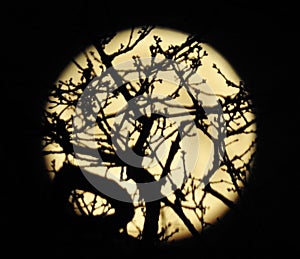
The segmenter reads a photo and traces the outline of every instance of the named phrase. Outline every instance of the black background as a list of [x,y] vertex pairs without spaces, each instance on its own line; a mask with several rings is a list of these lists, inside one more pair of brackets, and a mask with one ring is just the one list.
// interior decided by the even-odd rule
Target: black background
[[[0,221],[3,238],[0,247],[11,254],[20,253],[24,255],[50,258],[59,255],[67,256],[72,251],[73,258],[103,257],[101,244],[83,247],[78,247],[56,238],[46,210],[42,172],[43,166],[40,154],[40,114],[47,89],[73,57],[85,48],[93,37],[112,31],[129,28],[133,25],[155,24],[202,35],[204,41],[211,44],[227,58],[251,89],[257,110],[258,126],[258,148],[255,167],[245,199],[241,202],[239,212],[230,214],[223,224],[214,230],[201,242],[183,244],[177,247],[160,251],[155,256],[161,258],[168,256],[181,258],[186,250],[191,256],[203,258],[262,258],[283,253],[287,257],[298,252],[298,222],[297,209],[298,181],[298,133],[296,124],[299,120],[297,103],[298,75],[295,62],[298,49],[295,43],[297,32],[295,8],[288,3],[263,5],[258,1],[230,1],[212,1],[193,3],[174,3],[162,7],[160,3],[140,2],[133,8],[126,3],[77,1],[58,3],[51,2],[19,3],[11,2],[5,7],[1,7],[1,107],[1,125],[2,129],[1,148],[1,206]],[[141,254],[135,254],[136,258],[142,258]]]

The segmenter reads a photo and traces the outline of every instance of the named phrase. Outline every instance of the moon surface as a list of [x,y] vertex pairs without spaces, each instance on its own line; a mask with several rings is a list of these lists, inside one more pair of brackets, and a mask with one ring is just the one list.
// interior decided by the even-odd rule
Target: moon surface
[[[197,71],[210,87],[216,96],[231,96],[237,93],[237,89],[227,85],[222,75],[238,86],[242,80],[235,69],[213,46],[202,42],[201,46],[207,55],[201,59],[202,64]],[[230,209],[223,201],[210,193],[204,195],[203,186],[199,185],[193,193],[185,195],[186,200],[182,202],[182,209],[185,215],[196,228],[200,232],[212,225],[217,224]],[[162,27],[156,27],[140,42],[130,51],[119,56],[113,60],[114,67],[130,59],[134,56],[150,58],[149,45],[153,44],[155,36],[161,37],[161,49],[167,49],[169,45],[176,46],[185,42],[189,34],[184,32]],[[251,160],[255,152],[256,126],[254,123],[247,127],[247,132],[226,137],[225,141],[228,157],[234,161],[233,165],[237,168],[242,167]],[[160,210],[159,225],[159,232],[165,231],[163,237],[170,236],[161,241],[173,242],[192,237],[192,235],[180,218],[170,207],[164,206]],[[96,61],[101,59],[95,47],[91,45],[76,56],[62,72],[55,83],[64,82],[72,79],[72,83],[80,82],[82,74],[78,70],[78,65],[84,68],[87,64],[87,58],[93,62],[95,73],[100,76],[102,69]],[[220,166],[209,181],[214,190],[233,203],[236,203],[239,199],[238,193],[235,191],[230,174],[226,172],[226,168]],[[55,144],[46,146],[44,151],[55,151],[45,155],[45,163],[50,181],[54,178],[52,160],[56,171],[60,169],[65,158],[65,153],[58,153],[62,148]],[[201,175],[209,158],[211,145],[208,139],[199,132],[199,145],[202,151],[199,156],[192,174],[196,178]],[[121,45],[126,46],[130,37],[134,40],[138,35],[138,28],[133,32],[129,30],[120,31],[106,46],[105,51],[109,54],[118,51]],[[144,208],[136,205],[134,218],[127,225],[126,233],[135,238],[139,238],[144,221]],[[84,196],[81,202],[75,203],[70,197],[70,203],[78,215],[82,214],[80,207],[88,214],[89,207],[83,204],[92,204],[94,194],[80,190],[73,191]],[[250,110],[245,112],[242,116],[235,119],[230,127],[237,129],[243,127],[245,121],[250,121],[255,119],[254,111]],[[100,215],[104,213],[113,214],[115,210],[106,206],[104,198],[96,197],[98,209],[93,211],[94,215]],[[60,113],[64,107],[60,106],[51,109],[52,103],[48,102],[45,107],[45,111]],[[112,105],[112,110],[125,106],[121,99]],[[172,87],[171,85],[163,89],[158,88],[157,93],[165,95]],[[62,113],[62,118],[68,119],[72,114],[73,110],[67,110]],[[195,208],[195,200],[201,200],[201,208]],[[187,189],[195,187],[196,183],[191,182]],[[251,175],[251,167],[247,172],[246,179]],[[173,202],[175,198],[172,193],[169,198]],[[220,69],[222,73],[218,73],[214,64]],[[239,186],[243,189],[243,182],[238,182]],[[75,157],[69,157],[75,164]],[[184,96],[180,102],[185,103]],[[242,160],[234,158],[242,156]],[[151,170],[155,172],[155,167]]]

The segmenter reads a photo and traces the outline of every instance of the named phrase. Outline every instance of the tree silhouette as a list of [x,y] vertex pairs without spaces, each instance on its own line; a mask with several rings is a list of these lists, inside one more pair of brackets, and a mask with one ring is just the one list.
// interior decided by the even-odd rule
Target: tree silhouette
[[[203,230],[212,224],[206,217],[208,207],[205,200],[211,195],[230,208],[235,208],[235,202],[226,197],[216,186],[225,185],[227,193],[234,192],[241,198],[249,176],[254,159],[256,139],[240,153],[232,154],[228,151],[233,143],[238,142],[238,136],[242,134],[255,134],[255,117],[247,116],[255,113],[249,89],[242,81],[237,84],[230,80],[222,71],[218,64],[213,64],[214,71],[223,81],[224,87],[234,89],[233,93],[228,95],[217,94],[217,98],[223,112],[224,126],[219,129],[221,135],[226,133],[225,141],[217,144],[212,133],[214,126],[208,121],[207,112],[192,93],[188,93],[188,100],[191,104],[184,107],[193,119],[185,124],[182,132],[175,128],[165,115],[154,113],[148,116],[144,115],[136,118],[126,109],[117,114],[109,110],[111,103],[120,98],[126,103],[138,97],[144,98],[151,97],[156,88],[164,84],[164,80],[157,76],[157,65],[147,67],[147,73],[143,73],[146,68],[139,56],[132,56],[132,61],[140,79],[136,82],[126,81],[124,74],[129,73],[114,68],[114,60],[135,49],[154,30],[155,26],[145,26],[132,29],[126,44],[121,44],[117,51],[109,53],[106,49],[117,33],[97,38],[93,44],[97,52],[84,52],[86,65],[79,64],[75,59],[71,61],[77,68],[80,76],[78,81],[71,78],[65,81],[58,80],[50,89],[43,117],[43,153],[45,157],[56,154],[60,156],[60,163],[57,158],[52,159],[49,173],[53,175],[52,192],[52,206],[60,218],[62,214],[80,226],[79,222],[84,222],[106,236],[124,235],[129,236],[126,226],[131,222],[137,210],[141,212],[143,219],[143,227],[136,226],[137,234],[135,238],[149,244],[165,243],[181,230],[169,223],[160,226],[159,221],[163,208],[171,208],[194,238],[200,236]],[[109,169],[115,170],[120,180],[138,183],[154,182],[162,179],[174,171],[174,161],[180,159],[183,165],[182,170],[186,171],[186,151],[181,148],[182,137],[190,134],[188,129],[191,122],[215,146],[215,156],[223,154],[220,164],[214,162],[210,169],[211,176],[218,170],[227,176],[216,181],[211,179],[203,185],[204,179],[184,172],[187,177],[181,186],[170,196],[165,196],[157,200],[146,202],[142,200],[137,203],[124,202],[110,197],[93,186],[85,177],[75,161],[74,146],[80,147],[80,138],[74,141],[74,129],[72,124],[75,109],[82,94],[89,84],[110,68],[110,81],[121,86],[109,93],[105,84],[100,85],[103,92],[107,91],[107,99],[101,105],[91,96],[89,101],[94,102],[99,111],[95,120],[97,125],[88,125],[89,119],[85,119],[86,127],[97,128],[97,151],[101,157],[101,163]],[[169,69],[167,60],[182,63],[191,71],[197,72],[202,65],[202,61],[208,56],[198,35],[189,35],[181,45],[170,45],[166,48],[162,45],[163,40],[155,34],[152,43],[147,47],[152,59],[161,58],[160,68]],[[142,157],[155,155],[157,150],[152,150],[152,145],[155,141],[155,136],[160,135],[164,141],[158,138],[156,146],[158,150],[166,142],[169,154],[163,159],[155,157],[158,162],[159,168],[155,173],[151,172],[139,160],[140,166],[132,166],[118,155],[123,149],[113,142],[112,119],[121,114],[126,114],[130,121],[131,130],[127,136],[120,135],[119,140],[123,145],[131,148],[134,153]],[[166,98],[158,101],[168,103],[169,98],[176,99],[181,97],[185,82],[182,76],[182,70],[172,67],[180,83]],[[98,176],[110,189],[120,192],[130,200],[130,194],[115,182],[107,178]],[[82,147],[81,159],[97,167],[96,157],[89,157]],[[81,113],[86,118],[91,117],[91,112],[82,106]],[[168,114],[172,117],[184,116],[178,107],[178,114]],[[189,218],[192,214],[197,219],[197,223]],[[202,91],[201,84],[194,88]],[[123,122],[117,125],[120,129],[124,126]],[[219,160],[216,156],[212,160]],[[119,147],[119,153],[115,153]]]

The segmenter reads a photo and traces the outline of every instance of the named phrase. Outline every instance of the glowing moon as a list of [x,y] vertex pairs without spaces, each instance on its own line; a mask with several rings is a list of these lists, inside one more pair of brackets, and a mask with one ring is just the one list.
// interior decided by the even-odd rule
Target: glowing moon
[[[255,151],[256,134],[255,115],[253,108],[250,104],[251,100],[244,100],[239,107],[240,113],[236,115],[234,103],[227,106],[226,102],[241,92],[240,87],[244,87],[242,80],[236,71],[230,64],[218,51],[208,44],[201,43],[201,52],[190,55],[202,55],[201,64],[197,71],[223,103],[225,112],[224,116],[228,123],[229,133],[225,140],[226,148],[226,160],[230,161],[231,168],[223,164],[215,172],[210,182],[209,189],[203,190],[204,186],[197,182],[197,177],[202,171],[208,159],[210,144],[209,140],[199,132],[200,140],[199,145],[208,149],[207,153],[201,153],[193,173],[194,179],[189,181],[184,189],[185,198],[181,203],[182,211],[187,219],[193,224],[199,233],[211,225],[216,224],[230,209],[229,204],[237,202],[239,198],[239,191],[242,190],[251,172],[251,168]],[[100,75],[104,68],[101,64],[101,59],[95,46],[91,45],[87,47],[83,53],[79,53],[62,72],[55,83],[60,86],[63,97],[71,101],[74,96],[67,91],[70,83],[75,86],[83,80],[83,71],[91,62],[95,75]],[[116,57],[111,64],[115,66],[134,57],[152,57],[148,47],[155,43],[155,39],[161,38],[159,45],[162,50],[166,50],[171,46],[179,46],[186,41],[189,34],[163,27],[155,28],[140,41],[130,50]],[[160,241],[165,242],[177,241],[192,236],[191,232],[181,218],[168,206],[162,206],[160,210],[159,225]],[[103,206],[105,200],[98,197],[94,200],[94,194],[80,190],[74,190],[69,200],[73,206],[74,212],[80,215],[84,213],[88,214],[91,206],[85,204],[97,204],[98,209],[93,209],[93,215],[109,214],[114,213],[113,209]],[[69,154],[67,158],[63,148],[59,144],[49,140],[49,135],[43,143],[45,154],[45,163],[50,179],[55,179],[55,171],[59,170],[66,159],[76,164],[73,156]],[[117,33],[104,47],[107,54],[115,53],[137,39],[140,35],[139,28],[133,30],[125,30]],[[126,231],[131,237],[140,238],[144,222],[144,207],[136,205],[134,217],[127,225]],[[49,100],[45,107],[45,112],[60,114],[61,119],[67,121],[75,111],[63,105],[53,105],[62,96],[49,96]],[[116,110],[124,105],[124,101],[120,100],[112,104],[111,110]],[[167,94],[171,88],[157,88],[160,94]],[[82,196],[81,202],[74,202],[74,194]],[[169,200],[175,203],[175,196],[170,194]],[[48,117],[48,123],[56,124]],[[229,170],[237,170],[236,175]],[[182,103],[186,100],[182,96]],[[187,45],[183,52],[189,48]]]

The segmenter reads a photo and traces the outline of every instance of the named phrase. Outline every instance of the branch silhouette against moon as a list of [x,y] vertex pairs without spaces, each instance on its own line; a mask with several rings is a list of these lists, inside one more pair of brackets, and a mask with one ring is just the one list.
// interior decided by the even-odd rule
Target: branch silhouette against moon
[[[148,58],[168,60],[182,64],[190,71],[197,74],[210,54],[205,48],[198,35],[187,35],[180,44],[164,43],[163,34],[157,35],[155,26],[144,26],[127,31],[127,38],[113,51],[107,50],[118,34],[114,33],[97,39],[93,43],[93,48],[82,53],[84,62],[79,62],[75,57],[71,62],[77,75],[63,80],[58,80],[49,91],[43,118],[43,135],[42,148],[52,185],[52,208],[60,215],[71,217],[76,221],[92,222],[99,227],[97,231],[112,235],[122,235],[153,244],[158,244],[181,239],[185,236],[198,237],[210,226],[218,222],[223,215],[216,215],[214,220],[207,216],[213,205],[212,200],[230,209],[236,209],[236,201],[242,197],[254,163],[256,142],[255,111],[250,91],[243,81],[233,82],[218,64],[213,63],[210,68],[223,84],[219,87],[226,89],[224,93],[214,93],[206,92],[204,87],[206,83],[205,74],[203,80],[192,85],[193,92],[185,91],[185,83],[188,77],[183,78],[183,71],[175,66],[170,67],[161,62],[160,67],[166,71],[171,70],[176,74],[178,85],[165,86],[165,79],[160,78],[156,67],[146,66],[141,57],[133,53],[142,43],[147,44]],[[89,168],[103,166],[122,182],[130,182],[134,184],[158,182],[163,179],[171,179],[170,175],[177,174],[178,170],[187,177],[177,189],[171,194],[152,201],[124,202],[110,197],[96,188],[85,178],[80,169],[81,166]],[[91,131],[74,139],[74,114],[81,96],[90,84],[110,69],[110,78],[100,84],[101,95],[108,97],[100,102],[93,95],[89,96],[91,107],[98,111],[95,118],[89,119],[92,115],[91,111],[81,106],[81,115],[85,117],[84,126]],[[199,172],[199,165],[192,173],[189,169],[189,155],[194,151],[183,146],[182,139],[192,134],[191,127],[195,127],[197,131],[207,143],[207,150],[203,153],[214,150],[208,170],[207,177]],[[156,101],[171,108],[163,114],[146,112],[139,117],[129,112],[135,109],[121,109],[140,96],[140,110],[147,110],[147,98],[153,98],[162,88],[166,97]],[[134,201],[134,195],[111,179],[95,174],[95,178],[111,189],[121,193],[130,200]],[[123,159],[121,153],[125,155],[129,149],[136,155],[149,161],[149,168],[142,164],[143,159],[139,160],[140,166],[132,165]],[[130,55],[135,71],[120,69],[114,62],[125,55]],[[212,94],[217,100],[223,116],[217,116],[215,109],[217,105],[206,106],[199,101],[201,95],[209,98]],[[81,143],[87,143],[91,135],[95,143],[87,148],[93,149],[101,158],[101,162],[95,157],[86,152],[87,147]],[[119,115],[128,118],[126,126],[127,131],[123,135],[124,121],[114,126],[114,121]],[[135,81],[125,80],[131,72],[138,73],[140,79]],[[180,118],[183,126],[179,129],[174,123],[175,118]],[[224,134],[224,139],[221,143],[216,140],[216,135]],[[186,102],[181,105],[168,102],[169,99]],[[109,91],[109,84],[121,86]],[[234,147],[240,143],[240,149],[236,153]],[[210,122],[209,113],[214,115],[214,120]],[[192,120],[184,121],[186,113]],[[166,151],[162,156],[156,155],[162,150]],[[142,197],[142,188],[136,190]],[[150,169],[151,163],[155,163],[154,169]],[[244,141],[240,140],[245,136],[250,136]],[[74,148],[81,153],[75,155]],[[218,128],[216,124],[224,126]]]

